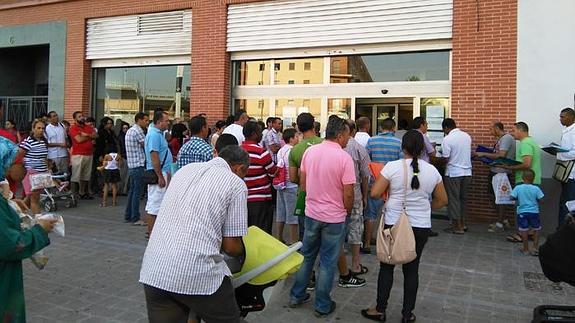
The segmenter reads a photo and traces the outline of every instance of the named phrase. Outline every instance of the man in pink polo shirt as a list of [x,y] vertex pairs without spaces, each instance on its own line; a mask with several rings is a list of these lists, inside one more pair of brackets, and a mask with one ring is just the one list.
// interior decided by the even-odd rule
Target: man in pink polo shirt
[[295,276],[295,281],[290,294],[290,307],[295,307],[304,303],[310,299],[310,294],[306,290],[314,264],[319,253],[321,259],[316,282],[315,313],[316,317],[324,317],[332,313],[335,309],[336,304],[330,297],[336,265],[346,230],[345,222],[353,207],[354,195],[355,173],[353,160],[344,150],[350,137],[350,129],[346,121],[336,116],[331,116],[326,129],[326,141],[308,148],[303,155],[300,171],[300,189],[306,191],[305,226],[302,251],[304,258],[302,266]]

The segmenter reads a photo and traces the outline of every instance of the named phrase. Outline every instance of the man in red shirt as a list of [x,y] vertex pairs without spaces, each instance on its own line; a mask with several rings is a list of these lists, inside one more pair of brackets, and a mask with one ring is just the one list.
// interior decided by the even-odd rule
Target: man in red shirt
[[277,168],[272,159],[270,152],[259,145],[262,138],[262,129],[255,121],[249,121],[243,127],[243,134],[245,138],[241,146],[250,156],[250,166],[247,175],[244,179],[248,188],[248,226],[255,225],[272,235],[273,217],[273,211],[271,185],[272,179],[276,172]]
[[85,119],[81,111],[77,111],[73,113],[73,117],[75,124],[70,127],[69,133],[72,142],[71,159],[72,170],[71,183],[77,183],[78,187],[76,191],[79,195],[81,199],[92,199],[94,198],[87,193],[88,186],[91,176],[93,156],[93,142],[91,142],[99,136],[91,125],[85,123]]

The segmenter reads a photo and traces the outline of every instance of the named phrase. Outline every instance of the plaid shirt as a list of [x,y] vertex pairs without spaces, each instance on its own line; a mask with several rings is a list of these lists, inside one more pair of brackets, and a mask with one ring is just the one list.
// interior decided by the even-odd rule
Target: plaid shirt
[[128,168],[145,167],[145,158],[144,147],[145,135],[143,129],[139,125],[135,124],[127,131],[125,137],[125,141],[127,161]]
[[188,164],[192,163],[205,162],[210,161],[213,157],[213,147],[207,143],[202,139],[198,137],[191,137],[190,140],[183,145],[180,150],[177,157],[177,164],[178,168],[181,168]]
[[278,132],[274,129],[273,128],[267,132],[263,140],[263,147],[267,149],[270,153],[272,157],[273,162],[277,164],[277,153],[272,153],[271,149],[270,151],[270,146],[274,144],[280,145],[281,143],[280,138]]

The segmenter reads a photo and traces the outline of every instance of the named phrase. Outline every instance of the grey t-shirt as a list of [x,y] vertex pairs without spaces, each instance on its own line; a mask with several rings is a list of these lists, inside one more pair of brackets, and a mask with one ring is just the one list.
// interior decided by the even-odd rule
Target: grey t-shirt
[[[509,159],[515,160],[516,150],[516,142],[514,137],[510,133],[506,133],[498,139],[495,145],[494,149],[494,153],[498,153],[497,152],[505,149],[506,153],[505,157]],[[512,172],[511,170],[507,170],[502,168],[495,167],[491,167],[491,172],[498,173],[506,173],[511,174]]]

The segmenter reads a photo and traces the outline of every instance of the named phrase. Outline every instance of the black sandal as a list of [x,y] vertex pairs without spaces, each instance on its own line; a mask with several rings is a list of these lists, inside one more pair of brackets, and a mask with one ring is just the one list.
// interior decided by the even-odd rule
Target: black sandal
[[370,314],[368,313],[369,309],[365,309],[361,310],[361,315],[365,318],[371,320],[380,322],[384,322],[386,321],[386,317],[385,313],[374,314]]

